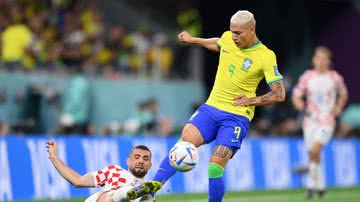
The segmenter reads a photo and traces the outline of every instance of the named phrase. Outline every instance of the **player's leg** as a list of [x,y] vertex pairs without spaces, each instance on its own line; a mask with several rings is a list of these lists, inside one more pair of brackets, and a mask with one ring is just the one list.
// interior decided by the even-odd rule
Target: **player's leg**
[[321,190],[325,189],[324,188],[324,183],[322,177],[321,166],[320,162],[321,156],[321,151],[323,146],[320,142],[316,141],[312,144],[311,150],[310,148],[309,153],[309,161],[310,159],[309,170],[310,177],[312,180],[312,191],[319,191],[320,187],[319,188],[320,184],[322,188]]
[[[110,191],[105,191],[103,192],[102,192],[99,194],[98,195],[95,199],[94,197],[93,200],[85,200],[85,202],[113,202],[113,200],[111,196],[113,194],[110,194]],[[119,202],[125,202],[120,200],[119,200]]]
[[229,148],[227,146],[221,145],[216,145],[213,151],[208,168],[209,184],[209,202],[221,202],[224,196],[225,190],[224,179],[223,175],[225,167],[228,161],[232,156],[233,155],[233,151]]
[[321,152],[323,147],[331,138],[334,130],[334,126],[330,125],[326,126],[322,126],[318,123],[313,121],[314,122],[308,122],[304,130],[305,143],[308,149],[309,161],[310,161],[309,166],[309,172],[306,197],[311,199],[316,191],[321,198],[325,194],[325,184],[321,167]]
[[[134,187],[130,186],[126,186],[115,190],[114,190],[103,192],[96,198],[95,197],[93,201],[84,201],[87,202],[127,202],[129,201],[127,197],[127,191]],[[150,195],[145,195],[139,200],[142,201],[155,201],[155,198]]]
[[[212,142],[215,138],[215,135],[217,131],[216,121],[212,118],[210,114],[212,109],[206,105],[202,105],[192,116],[189,121],[185,126],[182,132],[181,136],[180,141],[184,141],[189,142],[193,144],[198,147],[206,143]],[[163,184],[172,176],[177,172],[170,164],[168,155],[166,156],[162,162],[158,170],[153,179],[154,181],[158,181]]]
[[98,192],[97,192],[93,194],[87,198],[86,198],[84,202],[97,202],[97,201],[104,192],[100,191]]
[[[190,123],[188,123],[184,128],[182,134],[182,135],[179,141],[184,141],[189,142],[193,144],[197,147],[198,147],[204,144],[204,139],[201,134],[198,128],[194,125]],[[170,157],[166,156],[161,163],[160,166],[153,179],[153,181],[157,181],[162,183],[163,184],[169,179],[176,173],[176,170],[170,165],[169,158]]]
[[[208,105],[202,105],[194,114],[184,128],[181,136],[180,141],[185,141],[194,144],[197,148],[205,143],[211,142],[215,139],[215,135],[218,129],[216,122],[212,117],[215,117],[211,115],[210,116],[211,110]],[[153,179],[153,181],[148,182],[129,191],[129,199],[133,199],[138,198],[143,194],[149,193],[143,190],[145,189],[152,190],[146,186],[152,186],[155,182],[159,182],[163,184],[174,175],[176,171],[170,164],[168,155],[166,156],[162,162]]]
[[329,126],[324,126],[319,128],[319,135],[316,136],[315,143],[311,149],[311,152],[313,156],[313,162],[316,162],[315,168],[317,173],[316,172],[317,177],[315,185],[315,188],[319,197],[323,197],[325,193],[325,188],[326,188],[322,169],[321,168],[321,152],[323,148],[323,147],[332,137],[334,130],[335,127],[332,125],[327,125]]
[[223,122],[222,123],[217,135],[216,140],[216,145],[213,151],[208,169],[209,183],[209,191],[208,189],[209,197],[209,202],[221,202],[224,196],[225,190],[224,179],[223,175],[225,167],[230,158],[240,149],[241,144],[247,133],[249,125],[249,120],[243,117],[239,116],[231,117],[231,119]]
[[306,187],[305,197],[309,199],[312,198],[314,193],[316,180],[316,169],[315,164],[312,160],[311,149],[314,143],[314,136],[316,133],[316,128],[315,124],[313,124],[312,120],[305,118],[303,124],[303,133],[305,148],[306,146],[309,161],[308,168],[308,174],[307,178]]

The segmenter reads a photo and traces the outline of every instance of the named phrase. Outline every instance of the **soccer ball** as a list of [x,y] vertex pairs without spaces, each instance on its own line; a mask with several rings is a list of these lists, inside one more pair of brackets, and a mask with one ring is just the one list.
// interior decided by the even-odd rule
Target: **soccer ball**
[[199,159],[197,148],[191,143],[187,142],[177,142],[170,151],[169,155],[169,159],[171,166],[175,168],[178,171],[182,172],[186,172],[192,170],[195,166]]

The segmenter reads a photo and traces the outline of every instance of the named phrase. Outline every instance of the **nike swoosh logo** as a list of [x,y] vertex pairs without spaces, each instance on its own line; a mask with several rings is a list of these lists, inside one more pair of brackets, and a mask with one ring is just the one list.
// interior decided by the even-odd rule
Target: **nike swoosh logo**
[[230,53],[224,49],[222,49],[222,52],[226,53]]
[[237,140],[231,139],[231,142],[236,143],[234,142],[239,142],[239,140]]

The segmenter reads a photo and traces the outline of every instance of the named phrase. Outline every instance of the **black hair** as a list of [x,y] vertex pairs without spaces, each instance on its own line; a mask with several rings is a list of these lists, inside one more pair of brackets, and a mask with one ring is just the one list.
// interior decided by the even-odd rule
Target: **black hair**
[[147,146],[143,145],[138,145],[134,147],[133,147],[132,151],[135,149],[139,149],[147,151],[149,151],[151,157],[152,154],[151,151]]

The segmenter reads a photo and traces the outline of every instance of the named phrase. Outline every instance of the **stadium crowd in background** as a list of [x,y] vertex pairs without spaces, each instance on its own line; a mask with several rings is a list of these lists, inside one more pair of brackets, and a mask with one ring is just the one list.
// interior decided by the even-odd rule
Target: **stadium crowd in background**
[[28,72],[39,71],[61,75],[68,72],[68,68],[75,66],[83,68],[84,75],[93,76],[102,76],[108,79],[118,79],[129,76],[153,77],[162,78],[168,76],[173,62],[173,51],[168,44],[167,35],[160,33],[151,33],[149,26],[145,23],[140,24],[137,30],[131,33],[119,24],[106,29],[102,14],[93,2],[81,1],[70,1],[66,0],[54,1],[47,0],[31,1],[21,0],[17,1],[3,0],[0,4],[1,59],[2,63],[0,69],[12,72],[17,71],[23,71]]
[[[43,72],[54,75],[71,75],[71,72],[80,72],[84,77],[80,76],[76,78],[102,77],[109,80],[139,77],[156,79],[178,77],[182,78],[188,72],[178,69],[173,64],[186,66],[184,57],[190,52],[196,52],[195,48],[178,44],[175,50],[168,35],[153,31],[146,21],[139,24],[137,30],[129,30],[120,24],[107,27],[102,13],[92,1],[68,0],[59,0],[55,1],[47,0],[28,1],[24,0],[0,0],[0,50],[1,54],[0,71],[17,72]],[[178,133],[180,129],[175,127],[182,124],[174,123],[172,117],[160,117],[154,114],[145,102],[139,103],[138,109],[132,109],[137,112],[127,120],[115,120],[106,124],[103,128],[97,130],[89,120],[88,113],[92,107],[90,103],[81,106],[83,114],[71,114],[72,107],[86,97],[71,96],[81,91],[89,91],[80,87],[75,89],[76,92],[65,92],[69,102],[64,101],[60,104],[61,112],[56,116],[61,120],[55,131],[60,132],[94,134],[96,130],[107,135],[127,132],[131,134],[139,133],[168,135]],[[301,136],[301,114],[295,111],[288,98],[284,103],[266,107],[258,107],[249,132],[250,136],[269,136],[273,135],[288,136]],[[0,93],[0,134],[5,135],[11,133],[21,134],[34,131],[34,128],[41,128],[31,119],[24,119],[15,124],[9,124],[6,118],[8,112],[7,103],[10,99],[1,88]],[[359,103],[349,103],[349,107],[345,109],[344,114],[338,118],[338,123],[336,136],[341,137],[357,136],[359,129]],[[182,2],[179,6],[179,12],[176,20],[179,30],[188,30],[195,36],[201,35],[202,27],[199,11]],[[17,104],[33,104],[24,102],[25,96],[30,95],[34,97],[47,96],[49,89],[44,89],[29,85],[27,95],[17,95],[14,99]],[[284,72],[284,84],[287,94],[291,96],[293,87],[297,78],[292,79]],[[46,98],[50,102],[58,102],[59,95],[55,88],[51,96]],[[26,114],[39,114],[35,107]],[[69,116],[79,116],[76,124],[73,119]],[[81,82],[69,82],[77,86]]]

